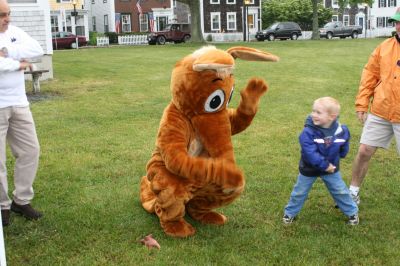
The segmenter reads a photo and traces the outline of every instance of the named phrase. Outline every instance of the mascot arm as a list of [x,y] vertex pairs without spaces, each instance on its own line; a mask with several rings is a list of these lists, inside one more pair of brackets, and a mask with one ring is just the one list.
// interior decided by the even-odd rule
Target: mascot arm
[[188,144],[190,139],[189,126],[188,122],[175,111],[166,115],[164,120],[160,126],[160,130],[157,141],[157,145],[158,149],[167,169],[174,174],[180,177],[193,180],[200,184],[207,184],[212,183],[220,185],[229,190],[243,187],[244,183],[244,179],[243,174],[239,168],[233,163],[223,159],[208,158],[192,156],[188,153]]
[[239,105],[237,109],[228,109],[230,120],[231,121],[232,135],[236,134],[246,129],[251,123],[253,119],[257,112],[258,107],[261,96],[267,91],[268,87],[264,80],[257,78],[253,78],[249,80],[246,88],[240,92],[241,96]]

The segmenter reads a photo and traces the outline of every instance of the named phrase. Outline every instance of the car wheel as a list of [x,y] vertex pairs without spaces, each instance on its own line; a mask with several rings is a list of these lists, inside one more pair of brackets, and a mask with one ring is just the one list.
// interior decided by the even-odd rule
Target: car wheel
[[351,38],[356,39],[354,38],[358,38],[358,32],[354,31],[351,36]]
[[161,45],[164,45],[166,41],[165,37],[163,36],[158,36],[157,39],[157,43]]
[[270,34],[269,36],[268,34],[268,40],[270,41],[274,41],[275,39],[275,38],[274,34]]
[[298,39],[298,35],[295,33],[294,32],[291,36],[292,41],[293,40],[297,40]]
[[326,36],[327,39],[332,39],[333,38],[333,34],[330,32],[328,32]]
[[74,42],[73,43],[72,42],[70,46],[72,49],[76,49],[77,48],[77,44]]
[[186,35],[184,36],[182,41],[185,43],[190,41],[191,37],[192,36]]

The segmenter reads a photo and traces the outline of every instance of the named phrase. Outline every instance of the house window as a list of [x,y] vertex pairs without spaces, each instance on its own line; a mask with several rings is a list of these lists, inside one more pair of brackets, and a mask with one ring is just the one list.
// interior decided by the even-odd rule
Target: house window
[[332,22],[337,22],[338,20],[338,15],[333,15],[332,18]]
[[255,27],[255,22],[254,24],[255,20],[255,15],[253,14],[248,14],[247,19],[247,24],[249,29],[254,29]]
[[332,7],[334,8],[338,8],[339,6],[338,0],[332,0]]
[[227,0],[226,3],[229,4],[236,4],[236,0]]
[[236,30],[236,12],[227,12],[227,30]]
[[212,12],[210,13],[211,21],[211,30],[214,31],[220,31],[221,27],[220,18],[220,12]]
[[95,0],[91,0],[91,4],[95,4]]
[[51,16],[51,31],[54,32],[58,32],[58,17],[56,16]]
[[343,15],[343,22],[344,26],[348,26],[349,24],[349,15]]
[[389,0],[388,3],[388,7],[395,7],[396,5],[396,0]]
[[386,0],[379,0],[379,2],[378,5],[379,3],[378,7],[386,7]]
[[210,0],[210,4],[220,4],[220,0]]
[[104,32],[109,32],[109,28],[108,15],[104,15]]
[[140,32],[147,32],[148,30],[148,14],[141,14],[139,17],[140,28]]
[[377,17],[377,28],[381,28],[384,27],[384,17]]
[[131,15],[129,14],[123,14],[121,15],[122,27],[122,32],[131,32]]
[[92,18],[92,30],[95,31],[96,31],[96,18],[94,15]]

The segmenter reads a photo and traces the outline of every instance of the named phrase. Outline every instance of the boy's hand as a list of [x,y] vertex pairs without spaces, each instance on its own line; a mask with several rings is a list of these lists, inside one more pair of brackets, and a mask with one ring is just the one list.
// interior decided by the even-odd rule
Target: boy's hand
[[334,172],[336,168],[336,166],[334,166],[334,165],[330,163],[328,167],[325,171],[329,173],[334,173]]

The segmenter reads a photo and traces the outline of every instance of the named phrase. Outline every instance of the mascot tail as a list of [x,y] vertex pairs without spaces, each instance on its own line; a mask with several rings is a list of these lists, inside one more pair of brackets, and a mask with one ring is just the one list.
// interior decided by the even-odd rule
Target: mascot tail
[[141,180],[140,191],[140,199],[142,203],[143,208],[148,212],[150,213],[154,213],[155,211],[155,206],[156,196],[152,190],[151,191],[150,183],[147,177],[148,176],[143,176]]

